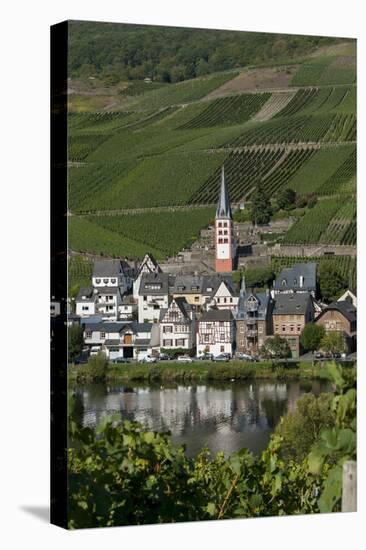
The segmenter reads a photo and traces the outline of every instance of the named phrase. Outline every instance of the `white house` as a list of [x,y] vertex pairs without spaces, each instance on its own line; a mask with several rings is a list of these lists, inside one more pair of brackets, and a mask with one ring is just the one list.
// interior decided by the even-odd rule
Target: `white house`
[[122,301],[118,307],[118,316],[120,320],[132,320],[137,319],[138,311],[138,300],[134,298],[132,294],[126,294],[122,297]]
[[238,293],[234,289],[232,285],[229,281],[223,279],[220,283],[217,289],[213,291],[211,298],[207,303],[207,308],[210,309],[214,308],[217,309],[228,309],[232,311],[236,311],[238,303],[239,297]]
[[140,359],[147,355],[158,354],[159,350],[159,326],[148,323],[126,322],[103,322],[101,323],[89,324],[85,327],[84,334],[84,342],[89,348],[92,355],[99,352],[104,352],[110,360],[120,357]]
[[215,356],[221,353],[226,353],[233,354],[233,349],[235,333],[234,319],[232,313],[229,309],[224,309],[220,310],[216,309],[211,309],[203,314],[198,323],[197,340],[197,354],[198,356],[204,353],[211,353]]
[[195,314],[192,308],[184,298],[174,298],[167,309],[162,309],[160,313],[160,347],[166,349],[183,348],[189,350],[195,347],[196,342],[195,333]]
[[165,273],[144,273],[141,277],[138,300],[138,318],[139,322],[158,322],[160,317],[160,311],[163,309],[167,309],[169,305],[169,294],[172,281],[170,275]]
[[142,274],[157,273],[161,273],[162,271],[155,259],[151,254],[146,254],[139,266],[133,282],[133,296],[136,300],[138,299],[141,280]]
[[76,298],[76,315],[83,317],[88,317],[96,313],[97,293],[93,287],[89,286],[90,287],[84,287],[80,288],[79,292]]
[[120,287],[107,286],[94,289],[97,297],[97,302],[95,308],[95,313],[102,315],[102,319],[118,321],[119,309],[122,302],[121,292],[119,288]]
[[96,288],[119,288],[121,294],[123,294],[131,288],[133,279],[133,270],[126,261],[123,261],[115,259],[110,259],[104,260],[96,260],[94,263],[92,278],[92,285]]

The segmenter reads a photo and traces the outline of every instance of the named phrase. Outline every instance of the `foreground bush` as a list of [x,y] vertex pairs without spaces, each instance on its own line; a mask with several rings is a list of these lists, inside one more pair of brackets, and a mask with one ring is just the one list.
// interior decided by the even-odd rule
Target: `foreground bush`
[[244,449],[225,458],[222,452],[212,458],[206,449],[194,459],[186,457],[183,446],[174,445],[167,434],[145,432],[140,425],[129,422],[118,424],[116,417],[106,417],[96,429],[78,427],[71,414],[70,423],[69,478],[69,527],[74,528],[232,518],[298,514],[336,511],[340,509],[341,489],[341,473],[343,462],[356,457],[356,396],[353,378],[346,379],[342,375],[342,368],[334,364],[328,370],[338,390],[331,403],[335,426],[322,432],[303,461],[285,460],[281,457],[284,437],[273,435],[269,445],[259,458]]

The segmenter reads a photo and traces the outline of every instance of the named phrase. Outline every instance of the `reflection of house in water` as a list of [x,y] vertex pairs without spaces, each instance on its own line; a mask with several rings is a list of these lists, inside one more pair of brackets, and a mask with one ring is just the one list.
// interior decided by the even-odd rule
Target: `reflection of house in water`
[[175,388],[126,388],[122,386],[108,387],[101,385],[98,391],[87,388],[79,391],[83,413],[83,425],[96,425],[105,414],[121,413],[122,418],[137,421],[149,429],[157,431],[170,431],[174,442],[187,444],[187,452],[192,455],[200,451],[206,444],[213,454],[222,449],[226,454],[246,446],[254,452],[260,452],[266,447],[270,435],[282,415],[288,410],[294,412],[297,400],[304,390],[317,392],[322,388],[303,387],[297,382],[287,384],[277,383],[254,382],[249,384],[238,382],[224,388],[203,385],[199,386],[186,386],[180,385]]

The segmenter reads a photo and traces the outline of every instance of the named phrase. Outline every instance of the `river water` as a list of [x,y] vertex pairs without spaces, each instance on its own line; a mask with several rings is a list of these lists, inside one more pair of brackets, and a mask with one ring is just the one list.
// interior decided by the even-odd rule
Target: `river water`
[[215,384],[180,384],[165,386],[140,386],[117,384],[96,384],[75,386],[75,390],[79,420],[84,426],[95,426],[104,415],[119,413],[122,418],[140,422],[148,429],[158,431],[170,431],[174,442],[186,445],[187,456],[194,456],[206,445],[214,455],[217,451],[223,451],[227,454],[245,447],[257,454],[266,448],[270,435],[274,430],[280,419],[286,412],[295,410],[298,398],[307,391],[317,395],[322,392],[332,390],[327,381],[257,381],[238,381]]

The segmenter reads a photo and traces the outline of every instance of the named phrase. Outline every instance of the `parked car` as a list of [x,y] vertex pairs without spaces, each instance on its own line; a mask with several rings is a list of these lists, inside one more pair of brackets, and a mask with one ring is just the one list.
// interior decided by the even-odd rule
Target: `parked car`
[[192,363],[193,361],[193,359],[187,355],[180,355],[182,356],[178,356],[177,361],[180,362]]
[[162,361],[167,361],[171,359],[171,358],[168,354],[162,353],[159,356],[159,360]]
[[117,357],[111,361],[113,362],[111,363],[128,363],[131,361],[127,358],[123,357]]
[[220,362],[228,362],[230,359],[230,354],[225,353],[221,353],[213,358],[213,361]]
[[338,359],[340,359],[342,357],[341,353],[337,352],[334,352],[333,354],[333,358]]
[[157,362],[157,358],[153,356],[147,355],[143,357],[138,359],[138,362],[141,363],[155,363]]
[[213,360],[213,354],[209,353],[205,353],[207,354],[203,354],[197,357],[198,360],[203,360],[208,361]]
[[315,355],[315,359],[322,359],[324,358],[324,354],[321,352],[316,352]]
[[331,359],[332,357],[332,353],[328,351],[329,352],[325,352],[324,354],[324,358],[327,359]]
[[254,361],[254,359],[251,355],[243,353],[240,353],[236,355],[237,359],[245,361]]

